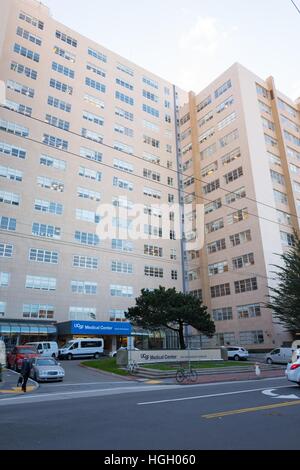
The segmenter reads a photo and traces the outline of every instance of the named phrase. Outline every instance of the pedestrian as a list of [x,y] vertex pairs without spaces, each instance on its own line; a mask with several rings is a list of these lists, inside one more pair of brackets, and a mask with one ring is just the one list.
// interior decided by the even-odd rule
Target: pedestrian
[[22,390],[25,394],[26,390],[26,387],[28,379],[30,375],[30,372],[32,367],[32,363],[30,359],[26,358],[25,358],[22,365],[21,372],[22,378],[23,376]]
[[256,363],[255,366],[255,373],[257,378],[259,378],[261,374],[261,372],[260,368],[259,363]]

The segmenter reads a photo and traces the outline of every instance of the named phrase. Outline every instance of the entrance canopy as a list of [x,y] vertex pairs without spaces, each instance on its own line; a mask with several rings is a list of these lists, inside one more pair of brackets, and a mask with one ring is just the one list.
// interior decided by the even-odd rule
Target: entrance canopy
[[58,329],[58,336],[71,335],[90,335],[92,336],[99,335],[130,336],[132,329],[131,324],[127,322],[106,322],[84,321],[80,321],[75,320],[63,323],[57,325]]

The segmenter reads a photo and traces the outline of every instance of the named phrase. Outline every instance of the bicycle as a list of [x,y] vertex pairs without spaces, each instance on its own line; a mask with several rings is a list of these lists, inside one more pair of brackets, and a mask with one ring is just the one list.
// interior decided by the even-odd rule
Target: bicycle
[[190,369],[186,369],[183,367],[179,369],[178,369],[176,373],[176,381],[179,383],[183,383],[185,380],[190,381],[194,383],[197,381],[197,376],[198,376],[197,372],[190,367],[188,368]]
[[134,374],[136,373],[138,366],[138,364],[134,361],[130,361],[127,366],[127,369],[129,373],[133,375]]

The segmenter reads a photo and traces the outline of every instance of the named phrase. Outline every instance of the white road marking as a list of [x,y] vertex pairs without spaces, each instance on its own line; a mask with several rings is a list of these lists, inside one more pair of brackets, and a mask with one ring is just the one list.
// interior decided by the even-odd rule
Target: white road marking
[[267,396],[269,396],[273,398],[286,399],[297,399],[297,401],[300,397],[293,394],[289,395],[280,395],[273,393],[274,392],[272,391],[276,389],[268,389],[270,390],[264,390],[262,393]]
[[[147,402],[143,402],[137,404],[139,405],[146,405],[157,404],[173,402],[182,401],[193,400],[205,398],[209,398],[223,396],[240,394],[245,393],[250,393],[252,392],[265,390],[265,386],[264,388],[262,388],[243,390],[230,392],[226,392],[215,394],[204,395],[189,397],[180,398],[163,400]],[[281,387],[276,387],[276,389],[282,388],[286,388],[286,386],[279,386]]]

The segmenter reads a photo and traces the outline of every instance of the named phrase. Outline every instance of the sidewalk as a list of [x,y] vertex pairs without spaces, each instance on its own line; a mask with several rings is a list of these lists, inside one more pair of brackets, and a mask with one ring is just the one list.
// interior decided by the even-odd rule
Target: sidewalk
[[[2,378],[3,378],[2,382],[0,382],[0,395],[5,394],[23,394],[24,392],[22,391],[21,387],[17,387],[18,377],[19,377],[19,373],[13,372],[15,371],[5,369],[2,374]],[[26,389],[28,391],[25,393],[30,393],[35,391],[38,388],[38,384],[30,379],[29,378]]]
[[[255,371],[251,372],[240,372],[235,374],[233,373],[226,373],[212,374],[202,375],[197,377],[197,381],[193,383],[197,384],[211,383],[233,381],[255,380],[259,380],[265,378],[269,378],[286,377],[283,369],[273,370],[265,371],[267,370],[261,371],[260,376],[256,376]],[[182,384],[184,385],[188,385],[192,384],[192,382],[186,379]],[[176,383],[176,379],[174,379],[174,383]]]

